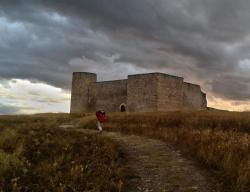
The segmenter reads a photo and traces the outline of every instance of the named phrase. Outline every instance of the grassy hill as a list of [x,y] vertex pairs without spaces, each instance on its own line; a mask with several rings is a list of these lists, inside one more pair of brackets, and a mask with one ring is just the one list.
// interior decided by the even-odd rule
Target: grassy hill
[[[171,143],[188,156],[194,158],[203,166],[217,171],[223,180],[226,186],[230,185],[235,191],[245,191],[249,190],[250,186],[250,113],[238,112],[212,111],[195,111],[191,112],[168,112],[146,113],[108,113],[108,121],[103,125],[104,130],[113,131],[119,131],[128,134],[144,135],[145,136],[162,140]],[[85,128],[95,128],[95,115],[90,115],[80,119],[80,127]]]
[[125,172],[123,168],[125,159],[122,151],[114,144],[112,140],[94,135],[90,135],[81,133],[64,131],[56,127],[62,123],[72,119],[66,114],[41,114],[30,116],[0,116],[0,191],[56,191],[120,191],[124,182]]
[[[126,172],[124,168],[125,161],[123,152],[115,144],[112,140],[95,135],[86,135],[78,133],[69,133],[56,128],[62,123],[71,121],[82,128],[92,129],[96,129],[96,118],[94,114],[38,114],[30,116],[29,115],[13,116],[0,116],[0,191],[81,191],[85,190],[100,191],[118,191],[122,188],[122,184],[126,182]],[[250,113],[244,112],[204,111],[185,112],[133,113],[107,113],[108,121],[103,124],[104,130],[111,131],[118,131],[127,134],[141,135],[162,140],[171,143],[189,157],[193,158],[201,165],[216,172],[222,179],[226,186],[230,186],[235,191],[248,192],[250,185]]]

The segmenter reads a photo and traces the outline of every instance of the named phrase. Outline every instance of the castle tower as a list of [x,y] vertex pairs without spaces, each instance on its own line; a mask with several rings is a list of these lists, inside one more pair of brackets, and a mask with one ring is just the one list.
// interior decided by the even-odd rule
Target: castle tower
[[71,99],[71,104],[70,113],[92,112],[95,111],[95,107],[96,101],[95,97],[91,94],[93,91],[97,78],[96,74],[92,73],[82,72],[75,72],[74,71],[72,80]]

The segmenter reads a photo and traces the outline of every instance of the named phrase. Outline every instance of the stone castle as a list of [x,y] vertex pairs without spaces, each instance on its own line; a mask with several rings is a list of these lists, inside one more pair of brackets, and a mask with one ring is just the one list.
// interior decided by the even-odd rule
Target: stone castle
[[71,104],[70,113],[94,112],[98,109],[102,109],[109,112],[127,111],[132,112],[172,111],[175,110],[197,110],[206,109],[207,105],[206,94],[202,92],[200,86],[198,85],[185,82],[183,78],[161,73],[153,73],[129,75],[128,79],[97,82],[97,75],[93,73],[81,72],[74,72],[72,82]]

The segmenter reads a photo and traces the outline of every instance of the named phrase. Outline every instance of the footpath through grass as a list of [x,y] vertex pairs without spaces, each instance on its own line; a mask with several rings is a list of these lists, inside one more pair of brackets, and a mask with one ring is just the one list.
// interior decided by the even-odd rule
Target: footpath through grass
[[[225,190],[229,190],[228,187],[234,191],[248,192],[250,188],[250,113],[225,112],[207,111],[195,111],[193,112],[160,112],[152,113],[111,113],[107,115],[108,121],[103,125],[104,130],[113,131],[119,131],[128,134],[142,135],[163,140],[172,143],[184,153],[189,156],[197,160],[200,164],[209,169],[218,171],[220,176],[225,184]],[[95,128],[95,115],[89,115],[81,119],[80,124],[81,128]]]
[[126,174],[124,167],[125,161],[123,152],[110,139],[101,137],[97,135],[91,135],[75,132],[69,132],[57,129],[58,125],[72,119],[67,115],[63,114],[55,115],[51,114],[47,115],[27,116],[0,116],[0,191],[53,191],[57,192],[68,191],[91,191],[95,192],[116,191],[121,191],[124,187],[124,179]]

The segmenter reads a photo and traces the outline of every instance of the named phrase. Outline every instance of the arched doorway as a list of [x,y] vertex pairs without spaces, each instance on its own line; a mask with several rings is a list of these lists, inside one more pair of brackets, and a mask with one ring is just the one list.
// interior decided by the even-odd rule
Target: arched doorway
[[126,112],[126,105],[125,104],[121,104],[120,107],[120,112]]

